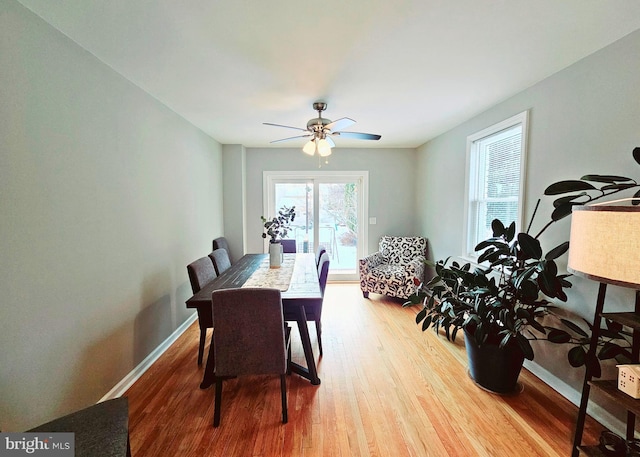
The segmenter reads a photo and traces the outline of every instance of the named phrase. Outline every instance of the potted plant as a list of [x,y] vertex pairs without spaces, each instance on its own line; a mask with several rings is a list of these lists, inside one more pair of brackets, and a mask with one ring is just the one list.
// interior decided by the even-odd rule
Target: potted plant
[[[544,254],[538,237],[553,223],[571,214],[572,206],[593,201],[617,192],[640,187],[636,181],[624,177],[608,175],[585,175],[580,180],[564,181],[550,185],[545,192],[546,195],[563,195],[554,202],[555,208],[550,220],[537,235],[533,236],[526,231],[516,234],[515,222],[506,227],[497,219],[492,222],[492,237],[478,244],[475,249],[479,253],[478,264],[486,264],[472,269],[469,263],[462,265],[449,259],[428,264],[435,268],[435,277],[426,284],[420,284],[405,306],[423,304],[416,317],[416,323],[421,324],[423,331],[431,327],[437,332],[442,328],[448,340],[454,340],[460,328],[464,331],[471,378],[482,387],[495,392],[504,393],[514,391],[524,359],[534,360],[534,353],[530,340],[546,340],[556,343],[567,343],[573,346],[568,353],[569,363],[575,367],[587,364],[597,377],[600,372],[599,360],[616,357],[623,360],[629,356],[627,335],[620,326],[607,321],[607,331],[603,332],[596,358],[589,360],[586,351],[590,338],[588,332],[568,319],[557,318],[562,328],[542,324],[542,318],[554,312],[552,300],[567,301],[564,289],[571,287],[567,274],[560,273],[555,261],[569,249],[569,242],[564,242]],[[633,150],[635,162],[640,163],[640,147]],[[594,183],[601,183],[602,187],[595,187]]]
[[515,222],[506,227],[497,219],[492,222],[493,237],[476,245],[476,251],[482,251],[477,263],[490,262],[487,267],[475,267],[472,272],[470,262],[463,265],[449,259],[434,264],[436,275],[428,284],[420,284],[416,292],[404,306],[422,303],[423,307],[416,316],[416,323],[422,323],[423,331],[432,326],[435,331],[443,329],[448,339],[455,340],[458,330],[463,328],[469,360],[470,375],[480,386],[495,392],[505,393],[514,391],[524,359],[533,360],[534,354],[530,339],[547,339],[554,342],[569,341],[572,335],[562,329],[543,326],[539,321],[553,307],[548,298],[556,298],[563,301],[567,298],[563,289],[572,285],[566,279],[567,275],[559,274],[554,260],[568,251],[568,243],[563,243],[544,255],[539,240],[526,233],[515,234]]
[[295,205],[290,208],[286,206],[282,206],[279,210],[277,215],[271,219],[266,219],[263,215],[261,218],[265,230],[262,235],[264,239],[269,238],[270,267],[275,268],[280,267],[282,258],[282,248],[280,241],[287,235],[290,228],[290,223],[294,221],[295,217]]

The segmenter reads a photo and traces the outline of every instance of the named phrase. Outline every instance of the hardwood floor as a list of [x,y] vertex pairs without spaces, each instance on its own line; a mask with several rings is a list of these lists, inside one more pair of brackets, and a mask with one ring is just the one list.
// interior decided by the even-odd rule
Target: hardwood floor
[[[372,294],[370,300],[363,299],[358,284],[328,284],[323,311],[323,356],[317,364],[322,384],[315,386],[296,375],[288,377],[289,423],[281,424],[279,377],[243,377],[224,383],[221,426],[212,428],[214,388],[199,390],[203,368],[196,365],[199,331],[196,323],[128,390],[132,455],[137,456],[394,456],[569,456],[577,408],[526,370],[519,376],[524,390],[515,396],[498,396],[480,389],[468,378],[463,338],[453,344],[429,331],[423,333],[413,320],[418,308],[403,309],[400,301]],[[589,417],[584,440],[596,442],[602,428]],[[294,325],[293,360],[305,361]],[[314,352],[318,355],[314,328],[310,322]]]

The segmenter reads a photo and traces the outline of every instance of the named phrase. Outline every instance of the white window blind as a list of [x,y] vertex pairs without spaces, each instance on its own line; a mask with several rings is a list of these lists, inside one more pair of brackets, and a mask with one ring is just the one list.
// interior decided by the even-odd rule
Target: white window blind
[[465,239],[465,257],[475,258],[478,254],[473,250],[479,242],[492,236],[491,222],[497,218],[506,226],[515,221],[517,226],[520,226],[521,200],[526,120],[526,112],[507,120],[468,138],[468,175],[467,227]]

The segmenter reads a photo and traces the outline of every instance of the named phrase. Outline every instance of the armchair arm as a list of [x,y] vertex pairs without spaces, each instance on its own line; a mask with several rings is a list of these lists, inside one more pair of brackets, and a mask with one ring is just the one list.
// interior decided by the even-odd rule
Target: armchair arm
[[422,255],[418,255],[407,263],[406,267],[407,277],[416,278],[421,282],[424,280],[424,274],[426,257]]
[[367,274],[371,269],[376,267],[382,264],[384,260],[382,253],[379,251],[360,259],[359,258],[360,274]]

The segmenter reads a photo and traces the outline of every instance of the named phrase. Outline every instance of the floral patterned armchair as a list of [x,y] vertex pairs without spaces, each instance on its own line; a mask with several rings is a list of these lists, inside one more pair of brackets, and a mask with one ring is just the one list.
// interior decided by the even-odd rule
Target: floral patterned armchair
[[360,285],[364,297],[368,298],[370,292],[406,299],[415,292],[417,286],[414,280],[417,278],[419,283],[423,280],[427,245],[427,239],[423,237],[410,237],[382,236],[379,243],[379,251],[359,260]]

